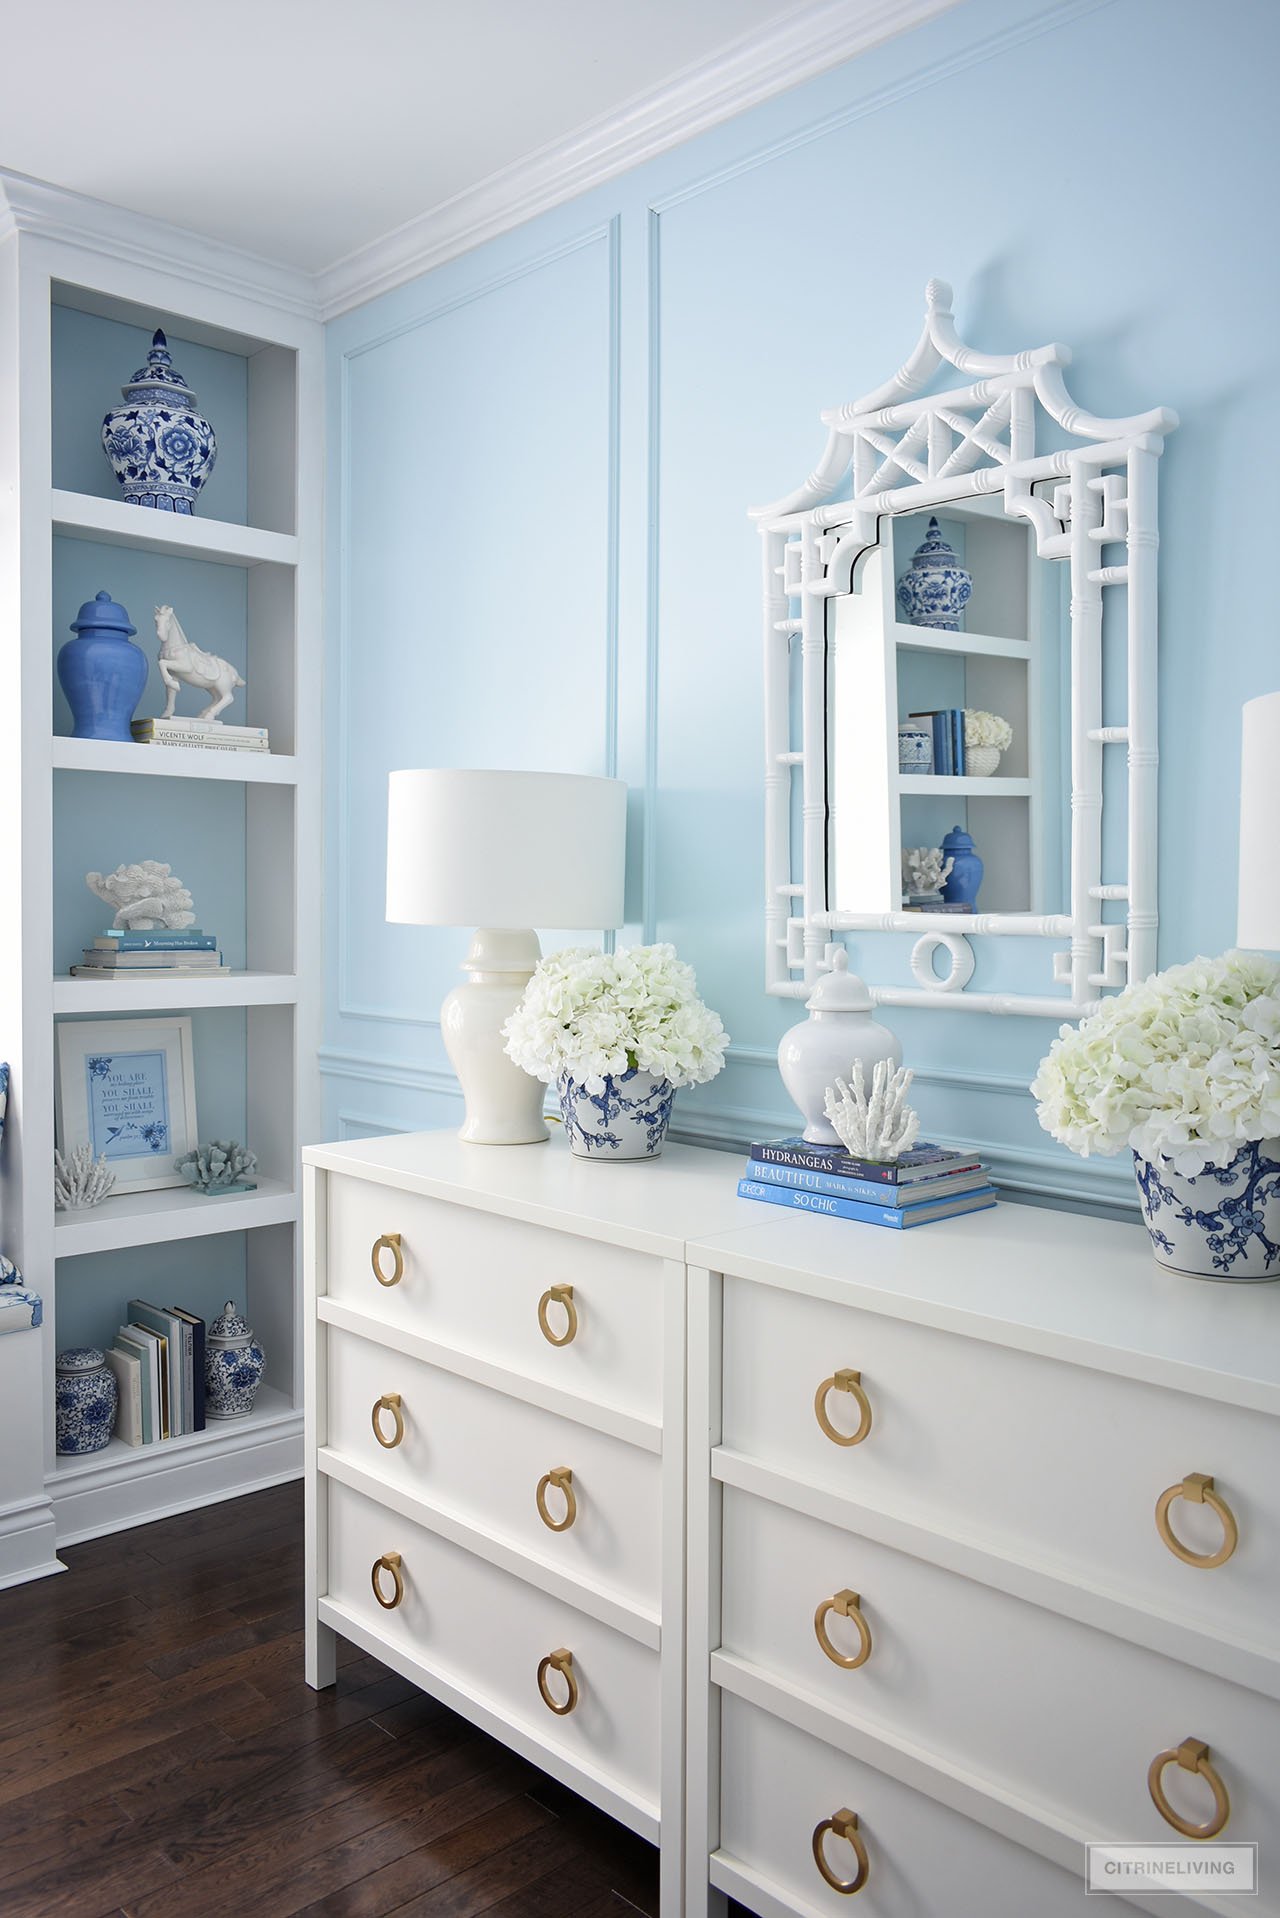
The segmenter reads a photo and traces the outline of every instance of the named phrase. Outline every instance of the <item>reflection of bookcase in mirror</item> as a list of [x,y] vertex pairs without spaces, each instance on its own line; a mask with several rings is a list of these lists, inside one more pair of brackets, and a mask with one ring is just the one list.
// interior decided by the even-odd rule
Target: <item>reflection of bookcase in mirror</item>
[[[6,938],[0,944],[0,1050],[14,1065],[0,1238],[45,1300],[43,1459],[59,1544],[294,1476],[301,1470],[298,1153],[315,1134],[319,950],[321,328],[274,269],[105,209],[111,230],[72,245],[35,210],[0,247],[0,492],[17,505],[0,520],[0,603],[6,640],[0,665],[0,814],[9,850]],[[54,1213],[54,1028],[68,1018],[163,1015],[178,1009],[192,1016],[199,1136],[239,1138],[259,1155],[257,1190],[208,1199],[184,1187],[111,1196],[91,1210]],[[267,1374],[252,1414],[175,1440],[64,1459],[54,1452],[54,1353],[70,1345],[108,1346],[137,1296],[213,1319],[229,1297],[242,1307],[268,1352]],[[191,641],[232,661],[246,682],[225,720],[269,729],[270,754],[77,739],[53,666],[79,604],[103,587],[128,608],[151,667],[137,716],[161,711],[153,608],[172,604]],[[101,421],[159,327],[218,435],[218,462],[191,518],[126,504],[98,440]],[[192,891],[198,923],[217,933],[230,972],[209,976],[70,977],[70,967],[111,918],[85,887],[84,873],[150,857],[167,862]],[[23,194],[23,184],[0,178],[0,206]],[[185,692],[178,712],[195,714],[199,696]]]
[[[902,906],[901,856],[904,848],[935,846],[957,824],[970,832],[986,866],[977,909],[990,912],[1039,912],[1061,909],[1061,851],[1049,840],[1042,795],[1054,789],[1050,770],[1058,753],[1059,702],[1050,696],[1057,670],[1058,597],[1063,569],[1035,561],[1032,532],[1025,522],[1005,517],[1002,501],[969,500],[937,509],[942,534],[973,578],[973,592],[956,633],[906,623],[895,591],[926,531],[928,512],[884,521],[883,541],[855,567],[852,592],[831,601],[829,766],[831,799],[831,904],[837,911],[897,912]],[[989,710],[1010,722],[1014,740],[990,777],[899,772],[897,726],[913,715],[951,708]]]

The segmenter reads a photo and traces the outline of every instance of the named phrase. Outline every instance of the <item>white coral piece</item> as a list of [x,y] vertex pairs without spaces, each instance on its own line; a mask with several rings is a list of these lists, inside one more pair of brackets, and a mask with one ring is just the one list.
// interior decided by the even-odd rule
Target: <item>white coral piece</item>
[[904,884],[910,894],[925,895],[938,892],[949,877],[954,865],[954,859],[936,847],[903,848],[902,855]]
[[169,865],[147,859],[137,864],[119,867],[107,876],[97,872],[86,873],[86,883],[92,892],[115,910],[114,927],[121,930],[181,929],[194,925],[193,897],[180,880],[173,876]]
[[55,1175],[54,1186],[55,1208],[59,1210],[88,1208],[96,1205],[106,1198],[115,1184],[116,1174],[109,1168],[105,1156],[96,1160],[88,1143],[77,1146],[67,1157],[55,1149]]
[[909,1068],[893,1068],[889,1060],[882,1059],[874,1066],[870,1095],[866,1091],[862,1061],[853,1062],[852,1086],[839,1078],[825,1093],[825,1114],[850,1154],[876,1163],[894,1163],[916,1143],[920,1128],[919,1114],[904,1102],[914,1075]]

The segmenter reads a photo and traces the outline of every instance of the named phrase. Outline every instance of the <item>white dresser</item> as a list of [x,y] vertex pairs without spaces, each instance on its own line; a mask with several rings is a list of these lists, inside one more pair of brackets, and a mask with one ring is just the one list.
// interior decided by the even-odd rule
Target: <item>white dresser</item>
[[[1171,1815],[1200,1827],[1230,1803],[1224,1836],[1261,1844],[1262,1897],[1243,1909],[1280,1914],[1280,1288],[1220,1288],[1161,1274],[1139,1229],[1012,1205],[901,1236],[737,1201],[735,1158],[671,1146],[659,1165],[578,1164],[557,1140],[545,1148],[463,1148],[452,1134],[425,1133],[307,1151],[309,1678],[331,1683],[335,1631],[374,1653],[662,1847],[663,1918],[700,1918],[731,1893],[763,1918],[809,1918],[854,1909],[883,1918],[1084,1918],[1084,1841],[1178,1839],[1148,1791],[1152,1760]],[[1232,1912],[1238,1900],[1198,1891],[1178,1908]],[[1170,1912],[1169,1898],[1136,1896],[1131,1907]]]

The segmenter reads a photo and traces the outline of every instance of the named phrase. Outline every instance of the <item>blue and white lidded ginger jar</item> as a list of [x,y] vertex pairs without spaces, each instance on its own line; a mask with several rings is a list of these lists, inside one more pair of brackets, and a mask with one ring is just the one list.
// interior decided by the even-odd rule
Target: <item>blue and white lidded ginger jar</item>
[[897,596],[905,620],[914,626],[945,631],[960,631],[960,616],[972,593],[972,575],[958,562],[954,549],[943,538],[936,516],[930,516],[926,537],[913,556],[910,570],[897,583]]
[[206,1417],[225,1419],[243,1417],[252,1412],[265,1367],[265,1354],[246,1321],[237,1312],[233,1301],[227,1300],[223,1312],[209,1325],[206,1342]]
[[197,411],[197,399],[172,361],[163,330],[156,330],[147,363],[122,390],[125,404],[108,411],[101,430],[104,448],[129,503],[192,516],[196,497],[213,470],[218,446],[212,425]]
[[106,1447],[112,1435],[118,1400],[117,1383],[102,1351],[96,1348],[70,1348],[57,1356],[55,1371],[55,1412],[56,1450],[59,1455],[82,1455],[95,1453]]
[[933,771],[932,737],[930,732],[917,721],[909,720],[898,724],[898,763],[900,772],[916,774],[927,774]]

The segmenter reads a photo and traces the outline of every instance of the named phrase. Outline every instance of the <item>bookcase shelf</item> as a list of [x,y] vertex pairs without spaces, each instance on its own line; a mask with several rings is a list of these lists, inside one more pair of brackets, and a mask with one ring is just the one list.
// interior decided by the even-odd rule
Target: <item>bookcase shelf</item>
[[1030,646],[1027,640],[969,632],[949,632],[925,628],[898,622],[892,627],[896,646],[912,650],[952,655],[1027,660],[1030,655]]
[[129,505],[124,502],[55,488],[52,492],[52,533],[137,550],[249,567],[266,562],[297,565],[300,545],[296,536],[265,531],[257,527],[184,515],[177,515]]
[[102,1451],[85,1456],[57,1457],[53,1474],[61,1486],[71,1486],[83,1481],[99,1481],[140,1470],[164,1471],[185,1453],[216,1450],[225,1443],[237,1448],[248,1435],[282,1426],[293,1426],[301,1421],[302,1413],[284,1393],[264,1385],[259,1390],[253,1411],[242,1419],[210,1421],[203,1431],[177,1436],[148,1446],[134,1447],[114,1437]]
[[296,785],[299,779],[299,762],[294,754],[209,750],[84,739],[55,735],[51,746],[54,769],[238,782],[247,784]]
[[299,1213],[296,1187],[282,1181],[259,1177],[256,1191],[210,1198],[182,1186],[110,1197],[90,1210],[57,1213],[54,1228],[54,1256],[62,1258],[229,1232],[239,1232],[269,1225],[294,1223]]
[[922,774],[899,774],[898,791],[904,795],[938,797],[943,798],[950,794],[966,797],[1015,798],[1030,799],[1034,790],[1032,781],[1026,778],[993,776],[987,777]]
[[245,971],[203,979],[193,974],[169,979],[156,970],[129,977],[98,980],[56,976],[53,985],[53,1008],[56,1015],[186,1010],[203,1008],[293,1005],[299,998],[299,980],[295,974]]

